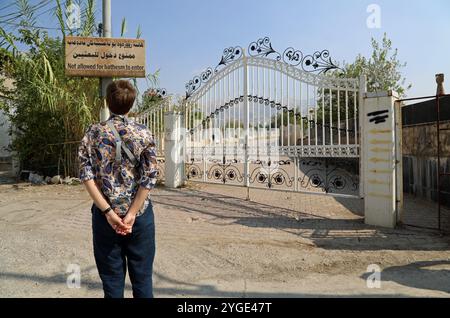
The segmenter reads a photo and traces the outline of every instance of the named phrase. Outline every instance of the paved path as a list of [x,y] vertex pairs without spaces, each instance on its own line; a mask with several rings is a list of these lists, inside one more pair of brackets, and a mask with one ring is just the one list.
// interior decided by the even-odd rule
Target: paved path
[[[450,278],[449,239],[432,233],[406,229],[384,230],[364,225],[360,215],[361,201],[342,202],[328,197],[309,196],[299,197],[280,192],[257,190],[250,193],[252,201],[246,201],[241,188],[198,185],[178,190],[158,189],[153,192],[157,237],[157,251],[154,276],[155,297],[168,297],[235,296],[239,297],[262,296],[289,296],[302,297],[344,295],[359,296],[450,296]],[[0,185],[0,297],[102,297],[101,284],[93,261],[90,214],[90,200],[82,186],[54,186]],[[367,266],[371,264],[379,264],[381,271],[382,284],[380,289],[370,289],[366,287]],[[81,270],[81,289],[69,289],[66,284],[68,264],[78,264]],[[131,293],[128,282],[127,297]]]

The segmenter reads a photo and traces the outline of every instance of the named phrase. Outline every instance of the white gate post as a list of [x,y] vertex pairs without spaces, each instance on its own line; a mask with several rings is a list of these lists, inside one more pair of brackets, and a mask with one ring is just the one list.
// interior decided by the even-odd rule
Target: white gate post
[[185,159],[184,154],[185,130],[183,128],[183,118],[181,113],[175,111],[171,111],[164,114],[165,150],[165,186],[171,188],[178,188],[184,184],[184,163]]
[[364,202],[365,224],[394,228],[401,213],[402,204],[401,137],[401,118],[400,105],[397,93],[388,90],[388,92],[366,93],[361,110],[363,116],[362,121],[361,139],[363,179],[364,187]]

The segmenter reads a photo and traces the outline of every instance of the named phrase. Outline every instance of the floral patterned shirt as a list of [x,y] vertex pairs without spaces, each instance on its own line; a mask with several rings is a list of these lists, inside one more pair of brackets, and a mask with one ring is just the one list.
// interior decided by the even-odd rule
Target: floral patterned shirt
[[[106,199],[119,216],[125,216],[140,186],[151,189],[156,185],[157,165],[154,141],[150,132],[144,125],[139,124],[124,116],[118,115],[112,115],[108,120],[112,121],[123,142],[139,161],[135,168],[123,150],[121,164],[116,163],[115,159],[116,147],[113,133],[105,122],[91,125],[82,140],[78,150],[78,155],[80,163],[80,180],[85,181],[93,179],[96,183]],[[142,215],[150,201],[150,195],[145,201],[143,206],[137,215]]]

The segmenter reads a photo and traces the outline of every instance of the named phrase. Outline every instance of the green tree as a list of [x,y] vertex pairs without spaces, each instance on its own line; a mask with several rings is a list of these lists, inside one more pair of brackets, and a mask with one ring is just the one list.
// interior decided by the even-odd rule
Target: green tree
[[[100,105],[98,95],[98,79],[86,78],[73,78],[65,77],[64,70],[64,50],[62,38],[51,38],[47,32],[35,27],[35,14],[26,0],[19,0],[18,6],[23,14],[17,29],[8,33],[0,26],[0,72],[2,76],[13,80],[14,88],[8,90],[1,86],[1,94],[6,96],[14,102],[0,105],[10,119],[14,136],[10,149],[18,152],[22,169],[35,170],[47,175],[52,175],[58,172],[68,175],[76,175],[76,144],[81,138],[88,125],[97,119]],[[82,26],[78,35],[90,36],[93,31],[92,24],[94,11],[93,7],[94,1],[87,1]],[[55,12],[59,20],[63,21],[61,3],[57,1]],[[62,22],[61,29],[64,37],[64,23]]]
[[137,103],[136,109],[136,113],[141,113],[154,111],[162,105],[165,96],[162,96],[162,91],[158,90],[159,82],[159,70],[152,74],[148,74],[145,79],[146,79],[147,89],[142,95],[142,99]]
[[[398,59],[398,50],[393,48],[392,42],[385,33],[380,43],[374,38],[371,39],[372,52],[368,58],[359,54],[353,63],[345,63],[343,67],[332,72],[328,72],[325,76],[344,78],[358,78],[362,75],[366,75],[367,87],[367,91],[372,92],[394,90],[401,96],[405,95],[411,84],[406,85],[406,78],[402,76],[402,69],[407,65]],[[346,121],[350,124],[347,128],[352,135],[354,133],[355,119],[355,106],[358,102],[358,95],[352,92],[341,91],[325,89],[318,89],[317,93],[318,99],[317,118],[312,125],[314,129],[314,124],[321,126],[324,123],[328,130],[331,125],[335,130],[339,119],[341,129]],[[350,106],[345,110],[346,100]],[[330,105],[330,93],[331,95],[331,108]],[[338,111],[338,101],[340,106]]]
[[369,92],[393,90],[403,96],[405,95],[407,90],[411,88],[412,84],[406,84],[406,78],[402,76],[401,70],[408,64],[401,62],[398,58],[398,49],[392,47],[392,41],[388,38],[386,32],[380,42],[373,38],[371,39],[372,51],[371,57],[367,58],[359,54],[353,63],[345,64],[342,72],[336,72],[332,74],[341,77],[357,78],[361,75],[365,75],[367,78],[367,87]]
[[[54,13],[59,23],[61,37],[52,37],[40,28],[35,26],[37,15],[27,0],[17,0],[16,6],[20,9],[18,27],[7,33],[0,20],[0,95],[6,96],[12,103],[0,102],[0,107],[8,116],[11,122],[14,136],[10,149],[18,152],[22,169],[36,170],[46,175],[59,173],[72,176],[77,174],[76,149],[88,125],[98,120],[101,103],[99,96],[99,80],[95,78],[66,77],[64,67],[64,40],[65,35],[93,36],[95,31],[95,0],[82,1],[81,27],[75,31],[66,28],[63,6],[60,0],[56,0]],[[2,78],[13,79],[14,89],[6,89],[2,84]],[[122,22],[122,35],[125,31],[125,22]],[[66,7],[71,4],[71,0],[65,2]]]

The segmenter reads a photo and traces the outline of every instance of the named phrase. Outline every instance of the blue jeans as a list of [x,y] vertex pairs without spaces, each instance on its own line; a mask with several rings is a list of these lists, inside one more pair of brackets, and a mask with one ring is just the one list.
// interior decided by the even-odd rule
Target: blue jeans
[[153,298],[153,293],[152,280],[153,264],[155,253],[155,230],[153,210],[151,202],[144,213],[136,218],[132,233],[125,236],[120,235],[115,232],[107,221],[105,216],[101,215],[100,211],[93,203],[92,210],[92,218],[93,240],[94,256],[99,274],[102,281],[105,298],[124,298],[124,292],[126,272],[128,267],[129,274],[133,292],[133,297],[138,298]]

